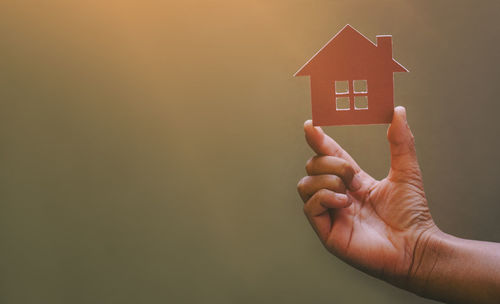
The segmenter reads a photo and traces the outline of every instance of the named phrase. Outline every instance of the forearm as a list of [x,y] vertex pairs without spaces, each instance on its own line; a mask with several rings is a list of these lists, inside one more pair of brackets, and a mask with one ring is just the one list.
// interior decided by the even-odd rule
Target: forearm
[[498,303],[500,296],[500,244],[462,239],[437,231],[417,244],[416,252],[416,260],[411,270],[411,287],[412,291],[422,296],[450,303]]

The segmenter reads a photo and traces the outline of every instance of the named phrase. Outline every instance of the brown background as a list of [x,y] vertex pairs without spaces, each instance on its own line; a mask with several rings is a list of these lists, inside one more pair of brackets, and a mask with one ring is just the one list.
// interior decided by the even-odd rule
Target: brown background
[[[387,1],[265,0],[243,1],[54,1],[1,1],[0,11],[0,303],[429,303],[422,299],[364,275],[331,256],[320,245],[302,213],[302,204],[296,192],[296,183],[304,173],[304,163],[311,154],[303,139],[302,122],[311,116],[308,79],[290,76],[347,22],[373,40],[377,34],[393,34],[395,58],[412,72],[395,76],[395,104],[406,106],[415,137],[432,213],[441,230],[463,237],[500,242],[499,203],[499,120],[500,6],[498,1]],[[389,159],[385,125],[326,128],[371,174],[380,179],[387,174]]]

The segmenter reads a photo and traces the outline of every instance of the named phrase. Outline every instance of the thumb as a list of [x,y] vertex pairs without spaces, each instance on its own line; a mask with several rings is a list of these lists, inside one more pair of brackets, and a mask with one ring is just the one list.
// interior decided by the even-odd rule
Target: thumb
[[390,144],[391,162],[391,166],[390,177],[400,179],[406,179],[409,177],[420,177],[420,171],[417,159],[413,135],[406,120],[406,108],[399,106],[394,109],[393,119],[388,131],[388,140]]

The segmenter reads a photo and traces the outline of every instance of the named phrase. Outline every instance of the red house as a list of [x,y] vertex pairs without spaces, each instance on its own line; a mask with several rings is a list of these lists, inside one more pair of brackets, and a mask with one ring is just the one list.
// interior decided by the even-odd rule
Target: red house
[[376,45],[348,24],[339,32],[324,46],[303,66],[293,76],[310,76],[311,90],[312,116],[314,125],[342,125],[391,123],[394,105],[393,98],[393,72],[408,72],[408,70],[392,58],[392,35],[376,35],[377,43]]

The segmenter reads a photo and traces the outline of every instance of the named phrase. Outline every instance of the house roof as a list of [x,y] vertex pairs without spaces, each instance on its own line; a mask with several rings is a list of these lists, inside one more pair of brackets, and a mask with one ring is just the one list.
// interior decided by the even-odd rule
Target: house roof
[[[345,58],[330,58],[333,57],[350,57],[358,55],[363,57],[359,64],[364,63],[369,63],[375,60],[381,60],[385,57],[379,50],[381,45],[377,45],[370,40],[351,26],[348,24],[331,39],[308,61],[293,75],[296,76],[304,76],[311,75],[315,69],[314,66],[320,66],[324,69],[335,69],[335,65],[344,65]],[[394,59],[392,57],[392,46],[390,57],[391,55],[390,69],[394,72],[408,72],[408,70]],[[389,35],[378,35],[377,38],[382,37],[392,37]],[[328,63],[330,63],[329,66],[324,66],[325,58]]]

